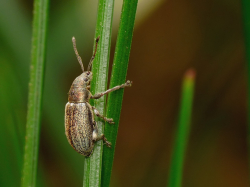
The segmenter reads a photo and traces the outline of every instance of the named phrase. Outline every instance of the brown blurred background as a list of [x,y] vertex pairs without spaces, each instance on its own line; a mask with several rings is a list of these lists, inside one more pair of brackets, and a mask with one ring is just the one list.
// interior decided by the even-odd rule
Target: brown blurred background
[[[134,85],[125,91],[111,184],[115,186],[127,187],[166,186],[168,178],[168,174],[173,142],[178,116],[182,78],[187,69],[192,68],[196,70],[196,80],[191,131],[184,169],[183,187],[249,187],[247,166],[246,87],[246,67],[241,12],[241,2],[237,0],[205,0],[201,1],[195,0],[165,1],[139,0],[137,18],[134,33],[127,79],[132,80]],[[40,186],[82,186],[83,157],[77,153],[69,146],[64,133],[64,106],[67,101],[67,93],[72,82],[81,72],[73,51],[71,41],[72,35],[77,38],[79,52],[86,65],[91,56],[96,18],[97,2],[87,0],[81,1],[51,1],[48,39],[46,73],[43,115],[39,159],[38,182]],[[27,107],[25,103],[27,100],[28,76],[30,53],[30,40],[32,12],[32,1],[18,0],[10,0],[12,7],[21,11],[25,21],[16,26],[16,32],[11,39],[5,28],[10,28],[6,23],[0,32],[3,46],[13,52],[15,57],[5,57],[13,69],[17,82],[20,86],[22,102],[14,107],[20,117],[20,124],[19,128],[24,129],[25,125]],[[112,44],[111,63],[114,51],[118,19],[120,9],[118,5],[114,17],[114,28]],[[18,42],[12,42],[14,35],[19,33]],[[17,54],[23,54],[22,61],[18,58]],[[9,17],[9,22],[15,21],[15,17]],[[20,176],[17,171],[16,176],[18,181]],[[1,20],[1,24],[6,22],[5,18]],[[15,153],[10,159],[15,159]],[[22,72],[17,70],[22,67]],[[22,154],[22,145],[20,150]]]
[[164,1],[154,12],[135,29],[128,73],[128,78],[134,81],[133,89],[126,89],[122,113],[115,159],[114,170],[118,173],[112,176],[118,176],[123,186],[165,186],[168,171],[172,145],[177,121],[182,77],[185,71],[192,66],[197,72],[192,122],[192,128],[185,166],[183,186],[231,187],[240,186],[248,186],[246,136],[246,64],[244,54],[240,1]]

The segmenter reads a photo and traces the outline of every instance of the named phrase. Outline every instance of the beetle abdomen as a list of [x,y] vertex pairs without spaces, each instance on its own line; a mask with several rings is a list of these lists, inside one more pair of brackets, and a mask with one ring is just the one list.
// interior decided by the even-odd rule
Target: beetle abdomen
[[92,139],[94,118],[91,105],[88,103],[72,103],[68,102],[66,105],[65,110],[65,133],[69,143],[77,152],[85,156],[90,156],[93,150],[94,143]]

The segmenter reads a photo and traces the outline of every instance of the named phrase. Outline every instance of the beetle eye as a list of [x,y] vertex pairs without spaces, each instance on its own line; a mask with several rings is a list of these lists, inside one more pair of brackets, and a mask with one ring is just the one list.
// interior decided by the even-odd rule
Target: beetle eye
[[91,73],[88,71],[87,74],[88,75]]

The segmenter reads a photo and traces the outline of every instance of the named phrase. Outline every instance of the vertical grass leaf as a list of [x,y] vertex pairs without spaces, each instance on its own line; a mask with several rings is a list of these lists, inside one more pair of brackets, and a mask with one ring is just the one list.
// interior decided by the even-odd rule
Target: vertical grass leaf
[[243,21],[244,25],[245,42],[246,50],[247,70],[248,82],[248,162],[249,172],[250,170],[250,1],[248,0],[242,0]]
[[190,127],[191,120],[192,106],[193,100],[194,84],[195,74],[194,70],[190,69],[189,69],[184,76],[183,84],[182,89],[181,103],[180,107],[178,123],[177,131],[172,158],[170,168],[169,178],[168,185],[170,187],[181,187],[182,181],[183,166],[185,154],[185,152],[188,142]]
[[48,14],[48,0],[35,0],[34,3],[33,31],[32,36],[32,56],[30,70],[29,94],[28,99],[28,109],[26,129],[24,159],[22,175],[21,184],[22,187],[32,186],[36,186],[37,165],[38,161],[39,136],[40,130],[41,108],[43,88],[44,76],[44,69],[46,45],[46,38]]
[[[110,52],[111,40],[111,34],[113,13],[114,5],[114,0],[99,0],[98,7],[98,11],[95,37],[101,36],[100,38],[96,55],[93,65],[92,69],[93,75],[93,79],[91,82],[91,93],[93,94],[105,91],[107,88],[108,75],[109,63]],[[103,141],[99,141],[95,143],[93,154],[89,158],[85,158],[84,167],[84,174],[83,187],[96,187],[101,185],[102,156],[103,146]],[[101,114],[105,114],[105,108],[106,104],[105,101],[106,97],[105,96],[91,102],[91,104],[94,105]],[[97,126],[98,124],[99,135],[103,133],[104,126],[104,122],[97,118],[96,117]]]
[[[110,85],[110,88],[125,83],[128,66],[130,52],[132,40],[134,26],[135,18],[137,7],[138,0],[124,0],[122,10],[119,29],[118,34],[116,45],[114,60],[112,70]],[[110,179],[112,170],[114,155],[115,148],[117,135],[120,116],[122,104],[124,89],[121,89],[116,91],[109,94],[107,104],[107,118],[113,118],[115,124],[111,125],[107,123],[105,125],[105,135],[112,144],[112,149],[104,147],[103,160],[102,183],[102,187],[108,187],[110,183]]]

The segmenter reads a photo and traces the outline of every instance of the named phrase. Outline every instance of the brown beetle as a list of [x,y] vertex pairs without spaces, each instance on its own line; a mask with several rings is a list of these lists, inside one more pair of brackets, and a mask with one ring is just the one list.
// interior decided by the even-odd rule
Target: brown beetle
[[112,144],[105,138],[104,134],[98,135],[98,129],[97,124],[94,119],[94,114],[101,118],[109,123],[113,124],[114,123],[112,118],[107,118],[100,114],[98,110],[94,107],[89,104],[89,99],[98,99],[104,95],[116,90],[130,86],[131,86],[132,82],[128,80],[126,83],[103,92],[92,95],[89,90],[92,77],[91,66],[96,54],[97,48],[98,43],[100,36],[96,39],[95,51],[89,63],[87,71],[84,71],[82,60],[78,53],[76,46],[76,41],[74,37],[72,39],[74,50],[78,60],[81,66],[83,73],[75,79],[69,91],[68,100],[65,109],[65,133],[69,143],[77,152],[85,156],[89,157],[93,151],[94,143],[99,140],[103,140],[109,148]]

